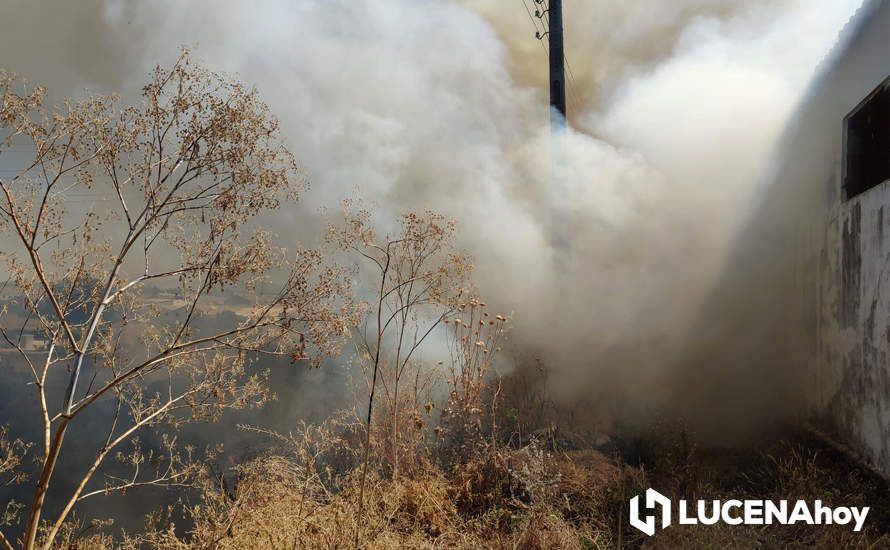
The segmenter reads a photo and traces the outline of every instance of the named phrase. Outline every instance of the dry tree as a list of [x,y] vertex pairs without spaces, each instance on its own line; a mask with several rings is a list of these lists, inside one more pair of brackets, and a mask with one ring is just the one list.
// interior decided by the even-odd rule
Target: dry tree
[[[181,484],[194,466],[188,451],[178,453],[175,438],[164,439],[163,465],[144,476],[138,470],[151,457],[134,442],[144,428],[217,418],[226,409],[261,404],[269,395],[264,373],[250,367],[252,359],[265,354],[315,362],[334,351],[355,320],[346,274],[329,264],[321,251],[299,250],[295,257],[272,245],[270,234],[258,228],[257,215],[295,199],[305,184],[292,155],[280,140],[278,124],[252,88],[194,65],[185,52],[172,67],[155,69],[136,106],[120,108],[115,97],[95,96],[49,108],[43,87],[29,87],[10,73],[0,72],[0,154],[13,149],[32,153],[16,172],[0,178],[0,220],[9,285],[3,297],[25,313],[0,316],[4,343],[17,352],[28,370],[42,432],[36,445],[39,470],[32,500],[24,506],[26,521],[23,548],[50,547],[79,500],[145,484]],[[111,405],[102,440],[85,471],[75,472],[73,491],[52,483],[66,455],[65,437],[69,427],[102,402]],[[224,290],[254,297],[223,325],[209,328],[199,320]],[[97,486],[95,479],[114,455],[133,466],[136,476],[113,478]],[[44,519],[47,493],[59,504],[59,515]],[[150,299],[150,291],[162,288],[169,294],[166,300]],[[67,388],[60,397],[46,390],[54,383]],[[127,441],[137,445],[130,453],[119,454]],[[275,292],[258,292],[260,285]]]
[[384,389],[388,407],[386,424],[389,440],[389,459],[393,479],[399,472],[401,403],[404,381],[417,352],[438,326],[454,312],[463,293],[472,266],[467,256],[456,252],[453,242],[455,223],[431,211],[421,215],[410,213],[403,215],[395,234],[377,235],[372,228],[369,211],[360,209],[356,210],[347,202],[345,227],[331,229],[331,239],[341,246],[356,253],[370,265],[375,289],[370,314],[358,330],[361,364],[367,383],[368,403],[362,472],[358,500],[358,526],[356,532],[356,544],[362,520],[364,488],[370,456],[371,434],[375,397],[378,384]]

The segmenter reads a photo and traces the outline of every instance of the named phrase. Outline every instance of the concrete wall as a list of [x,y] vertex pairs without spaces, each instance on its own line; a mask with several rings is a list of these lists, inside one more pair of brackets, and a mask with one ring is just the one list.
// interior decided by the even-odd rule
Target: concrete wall
[[878,0],[866,3],[845,31],[836,49],[829,58],[808,102],[803,106],[791,161],[809,167],[801,172],[820,196],[821,223],[811,224],[802,246],[816,250],[810,260],[802,262],[801,269],[816,271],[815,287],[810,286],[815,347],[808,370],[812,409],[816,422],[835,437],[844,442],[885,476],[890,477],[890,180],[848,200],[843,197],[843,118],[890,75],[890,0]]

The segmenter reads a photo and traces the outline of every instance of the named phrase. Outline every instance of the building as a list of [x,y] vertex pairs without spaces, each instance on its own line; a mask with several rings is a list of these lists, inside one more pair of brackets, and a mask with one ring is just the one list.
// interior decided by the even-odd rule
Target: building
[[808,416],[814,425],[855,452],[864,461],[886,477],[890,477],[890,0],[867,0],[842,33],[835,49],[826,59],[786,138],[774,182],[776,207],[771,210],[786,235],[794,235],[796,287],[802,296],[799,311],[809,348],[801,388],[807,395]]

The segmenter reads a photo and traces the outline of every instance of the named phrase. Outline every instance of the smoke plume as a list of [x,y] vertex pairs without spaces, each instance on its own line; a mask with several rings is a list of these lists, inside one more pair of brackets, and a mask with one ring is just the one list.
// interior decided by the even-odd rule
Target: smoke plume
[[[744,275],[748,265],[728,274],[727,259],[745,224],[770,188],[763,185],[781,134],[816,67],[860,2],[850,0],[705,0],[565,1],[571,128],[556,137],[550,131],[546,106],[546,56],[522,0],[311,0],[270,2],[90,0],[73,4],[7,1],[0,9],[0,64],[49,87],[53,96],[81,95],[84,89],[135,97],[151,65],[172,62],[183,43],[209,68],[236,74],[256,87],[282,122],[285,136],[311,176],[312,188],[299,205],[270,221],[280,236],[313,242],[327,223],[320,210],[356,193],[372,204],[383,229],[405,209],[434,209],[459,220],[461,245],[476,256],[479,291],[500,311],[514,311],[514,353],[540,356],[553,371],[554,391],[567,400],[610,394],[654,406],[681,396],[721,395],[736,377],[710,362],[726,357],[691,350],[690,341],[731,351],[736,369],[756,360],[759,341],[748,337],[721,348],[727,331],[701,331],[703,316],[732,316],[737,297],[715,308],[712,293],[723,278]],[[739,399],[748,405],[761,388],[752,382]]]

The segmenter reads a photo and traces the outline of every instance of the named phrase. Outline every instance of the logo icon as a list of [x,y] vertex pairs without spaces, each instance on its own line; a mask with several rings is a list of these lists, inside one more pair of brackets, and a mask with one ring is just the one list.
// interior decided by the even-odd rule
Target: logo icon
[[[661,528],[667,528],[671,523],[671,502],[669,498],[661,494],[653,489],[649,488],[646,492],[645,507],[654,511],[656,507],[660,507],[661,511]],[[630,524],[637,529],[649,536],[654,536],[656,525],[656,519],[655,515],[647,515],[644,521],[640,519],[640,496],[636,495],[630,501]]]

